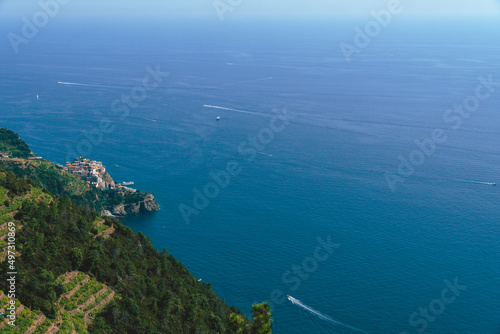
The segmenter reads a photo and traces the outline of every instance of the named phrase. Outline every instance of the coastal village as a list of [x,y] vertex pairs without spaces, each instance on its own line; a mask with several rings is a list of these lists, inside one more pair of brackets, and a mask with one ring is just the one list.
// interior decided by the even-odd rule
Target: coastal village
[[[101,161],[94,161],[84,157],[80,157],[75,159],[72,163],[66,161],[66,167],[59,164],[54,164],[59,168],[63,169],[69,173],[74,175],[85,181],[89,184],[101,190],[116,190],[121,188],[125,188],[130,191],[135,192],[135,190],[124,186],[133,184],[133,182],[124,182],[121,184],[116,183],[107,172],[106,168]],[[11,152],[0,152],[0,159],[13,159]],[[43,158],[31,152],[31,153],[27,160],[43,160]]]
[[[113,204],[108,204],[105,208],[101,208],[100,212],[103,216],[120,217],[138,214],[141,212],[150,212],[157,211],[161,208],[155,200],[153,195],[149,193],[142,193],[136,189],[127,187],[134,184],[134,182],[115,182],[101,161],[96,161],[83,157],[78,157],[72,162],[67,162],[65,166],[59,164],[55,164],[33,153],[25,143],[19,140],[15,144],[2,142],[0,138],[0,157],[0,165],[12,168],[30,169],[32,173],[37,173],[52,166],[59,170],[61,174],[58,177],[57,172],[53,175],[63,182],[68,182],[66,191],[72,191],[71,183],[63,174],[69,174],[87,183],[90,187],[94,187],[105,192],[105,193],[98,195],[103,198],[108,198]],[[10,138],[11,141],[16,140],[16,138]],[[2,134],[0,126],[0,137]],[[7,133],[7,135],[14,136]]]
[[[130,191],[134,192],[136,190],[123,186],[135,184],[132,182],[124,182],[121,184],[115,182],[107,172],[106,168],[101,161],[94,161],[84,157],[80,157],[75,159],[72,163],[66,161],[66,167],[59,164],[54,164],[59,168],[63,169],[69,173],[74,175],[85,181],[89,184],[101,190],[116,190],[121,188],[125,188]],[[11,152],[0,152],[0,159],[14,159]],[[43,158],[31,152],[31,156],[28,157],[28,160],[43,160]]]
[[134,182],[128,182],[116,183],[108,173],[105,166],[99,161],[95,161],[82,157],[74,159],[73,163],[67,162],[65,167],[57,165],[64,170],[80,178],[96,188],[103,190],[122,190],[130,192],[136,192],[136,190],[125,186],[134,185]]
[[65,167],[63,167],[66,171],[80,178],[99,189],[104,190],[115,190],[117,186],[114,181],[109,175],[106,170],[105,166],[99,161],[95,161],[85,158],[81,157],[74,160],[73,163],[67,162]]

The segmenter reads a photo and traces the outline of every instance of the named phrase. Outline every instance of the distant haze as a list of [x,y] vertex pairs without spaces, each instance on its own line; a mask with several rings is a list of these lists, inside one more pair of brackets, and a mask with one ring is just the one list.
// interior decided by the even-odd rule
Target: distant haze
[[[145,0],[70,0],[61,12],[65,15],[122,16],[168,16],[217,17],[213,4],[218,1],[223,4],[230,3],[235,3],[232,13],[240,17],[249,16],[281,16],[285,17],[298,16],[334,16],[338,15],[349,16],[367,15],[373,10],[378,10],[387,7],[388,0],[295,0],[243,0],[239,2],[235,0]],[[407,14],[432,15],[500,15],[500,1],[496,0],[400,0]],[[24,15],[35,12],[38,8],[38,1],[0,0],[0,14],[9,16]]]

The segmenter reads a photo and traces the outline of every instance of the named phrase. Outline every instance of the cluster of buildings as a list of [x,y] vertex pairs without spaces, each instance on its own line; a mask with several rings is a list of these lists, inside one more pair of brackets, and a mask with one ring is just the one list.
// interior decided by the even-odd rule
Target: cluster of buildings
[[86,158],[77,158],[71,163],[67,162],[63,170],[65,170],[74,175],[79,177],[88,183],[102,190],[107,190],[116,189],[116,186],[114,182],[111,177],[107,174],[106,169],[102,164],[102,162],[96,161],[91,160]]

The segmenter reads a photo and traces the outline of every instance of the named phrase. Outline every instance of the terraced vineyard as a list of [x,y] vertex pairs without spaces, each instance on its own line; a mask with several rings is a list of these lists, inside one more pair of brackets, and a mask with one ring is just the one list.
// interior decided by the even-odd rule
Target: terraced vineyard
[[59,307],[58,321],[54,322],[49,333],[70,333],[74,330],[78,333],[87,333],[86,329],[91,322],[90,315],[103,307],[115,297],[115,293],[105,285],[83,273],[74,271],[61,276],[56,280],[55,284],[63,284],[65,293],[61,297],[56,305]]
[[[45,333],[51,324],[51,321],[44,316],[41,311],[33,311],[23,306],[17,300],[16,305],[16,315],[15,328],[6,323],[10,320],[1,316],[0,331],[1,334],[6,333],[20,334],[29,333]],[[9,302],[8,298],[0,290],[0,312],[5,313]]]
[[[0,186],[0,260],[2,261],[6,258],[8,242],[7,241],[9,229],[7,223],[14,221],[16,224],[16,231],[20,230],[23,226],[15,222],[13,218],[22,205],[23,201],[28,200],[35,200],[40,202],[42,201],[48,204],[52,201],[52,196],[35,187],[31,187],[26,193],[20,196],[13,196],[4,188]],[[5,178],[5,174],[0,172],[0,178]]]
[[0,188],[0,224],[10,221],[15,212],[20,208],[23,200],[26,196],[20,196],[13,198],[13,199],[7,196],[7,192],[5,188]]
[[[8,244],[7,240],[9,231],[8,222],[12,222],[14,216],[21,207],[24,200],[32,198],[36,199],[40,198],[48,201],[51,197],[40,190],[30,186],[25,189],[19,190],[20,194],[16,196],[5,188],[0,186],[0,261],[5,260],[7,253],[7,248]],[[8,182],[7,173],[0,173],[0,182]],[[20,230],[22,226],[16,223],[15,227],[16,231]],[[48,196],[47,200],[44,196]]]
[[[7,159],[0,159],[0,167],[23,174],[22,177],[26,176],[34,179],[43,187],[54,193],[56,189],[60,189],[60,194],[75,194],[82,195],[91,190],[92,188],[84,181],[79,178],[72,175],[57,167],[52,163],[46,160]],[[54,183],[54,180],[59,180],[59,184]]]
[[[15,328],[7,324],[9,319],[3,316],[10,300],[0,291],[0,333],[28,333],[32,334],[51,333],[86,333],[91,320],[89,315],[101,308],[114,298],[114,292],[103,284],[83,273],[74,271],[62,275],[55,280],[54,285],[63,284],[64,292],[55,305],[58,309],[56,320],[51,321],[39,310],[32,311],[16,301],[16,315]],[[13,218],[25,201],[45,202],[48,206],[53,201],[53,197],[39,188],[28,185],[23,189],[19,189],[17,194],[10,193],[5,187],[0,187],[0,261],[4,261],[7,254],[9,222],[15,222],[16,232],[24,227]],[[94,222],[94,227],[97,231],[96,236],[100,235],[106,238],[114,231],[114,227],[107,225],[103,219],[99,219]],[[7,182],[9,176],[5,173],[0,172],[0,181]],[[16,252],[17,257],[21,254]]]
[[[87,328],[91,323],[92,319],[91,315],[96,312],[107,304],[115,297],[115,293],[105,285],[83,273],[74,271],[67,273],[59,277],[54,283],[55,285],[62,284],[65,292],[61,297],[56,305],[58,309],[56,320],[52,321],[46,318],[41,311],[33,311],[16,302],[16,326],[12,327],[7,324],[8,320],[2,316],[0,320],[0,334],[7,333],[27,333],[31,334],[54,333],[66,334],[77,333],[87,333]],[[0,312],[6,313],[5,309],[8,305],[9,301],[7,297],[0,291]]]
[[97,232],[94,238],[98,238],[96,237],[101,236],[105,239],[109,238],[111,234],[115,231],[115,228],[111,225],[113,224],[107,225],[107,224],[104,219],[101,219],[94,222],[94,227],[96,228]]
[[[29,199],[33,200],[42,201],[48,204],[52,201],[52,197],[48,194],[44,192],[39,188],[33,187],[25,194],[21,196],[13,196],[11,197],[6,189],[0,186],[0,224],[11,221],[13,217],[17,211],[22,205],[22,201]],[[0,178],[5,176],[6,174],[0,173]]]

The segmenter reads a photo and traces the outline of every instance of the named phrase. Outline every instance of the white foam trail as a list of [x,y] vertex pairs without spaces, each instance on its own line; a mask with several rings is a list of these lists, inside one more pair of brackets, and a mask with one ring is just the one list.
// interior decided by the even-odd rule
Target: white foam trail
[[110,88],[114,88],[115,87],[99,85],[85,84],[80,83],[64,82],[58,81],[58,84],[67,85],[85,86],[94,87]]
[[250,114],[255,115],[256,113],[254,112],[243,110],[236,109],[223,107],[219,106],[207,105],[203,105],[203,107],[217,109],[232,111],[234,111],[242,113]]
[[470,183],[481,184],[490,185],[494,185],[496,184],[492,182],[488,182],[474,181],[465,181],[464,182]]
[[256,152],[259,154],[266,155],[270,157],[271,157],[274,155],[263,152]]
[[298,306],[308,311],[314,315],[315,315],[321,319],[344,327],[349,329],[367,334],[369,333],[357,328],[340,322],[335,320],[329,316],[324,314],[304,304],[299,300],[291,296],[287,297],[292,303],[293,304]]

